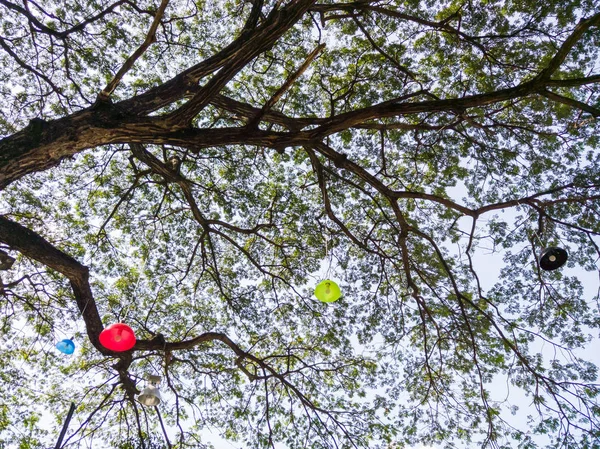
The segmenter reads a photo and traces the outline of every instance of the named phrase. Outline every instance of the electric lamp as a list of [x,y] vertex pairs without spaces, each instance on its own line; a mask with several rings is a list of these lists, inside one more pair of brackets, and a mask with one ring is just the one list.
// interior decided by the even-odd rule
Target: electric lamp
[[546,271],[551,271],[559,268],[565,264],[568,258],[567,251],[562,248],[556,247],[548,247],[541,252],[539,259],[539,263],[541,268]]
[[142,392],[138,397],[138,402],[145,406],[157,406],[162,400],[160,395],[159,388],[158,388],[161,380],[160,376],[148,375],[147,378],[147,385]]
[[338,285],[334,282],[330,280],[324,280],[317,285],[315,289],[315,296],[321,301],[327,303],[333,302],[337,300],[341,297],[341,291]]
[[75,347],[74,342],[70,339],[63,339],[56,344],[56,348],[61,352],[65,354],[70,355],[74,353]]
[[117,352],[129,351],[136,344],[136,338],[132,328],[123,323],[116,323],[111,325],[110,325],[101,332],[99,336],[99,340],[101,345],[110,350]]

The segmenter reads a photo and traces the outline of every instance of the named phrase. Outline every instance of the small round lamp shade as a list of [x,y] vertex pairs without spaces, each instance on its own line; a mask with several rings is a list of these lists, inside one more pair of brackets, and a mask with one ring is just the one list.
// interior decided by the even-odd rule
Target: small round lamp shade
[[334,282],[330,280],[324,280],[317,285],[315,289],[315,296],[321,301],[327,303],[333,302],[337,300],[341,297],[341,291],[338,285]]
[[138,401],[145,406],[151,407],[156,406],[160,404],[162,399],[161,398],[160,393],[158,389],[154,387],[146,387],[143,391],[138,397]]
[[557,247],[548,247],[541,252],[539,259],[539,263],[541,268],[546,271],[551,271],[559,268],[565,264],[568,258],[567,251],[561,248]]
[[75,345],[72,340],[68,339],[63,339],[56,344],[56,348],[61,352],[65,354],[69,355],[73,354],[75,349]]
[[136,340],[133,330],[127,325],[123,323],[116,323],[109,326],[102,331],[99,336],[99,340],[101,345],[110,350],[117,352],[127,351],[134,347]]
[[162,400],[159,389],[159,385],[161,380],[160,376],[148,375],[148,382],[146,387],[138,397],[138,401],[145,406],[156,406],[160,404]]

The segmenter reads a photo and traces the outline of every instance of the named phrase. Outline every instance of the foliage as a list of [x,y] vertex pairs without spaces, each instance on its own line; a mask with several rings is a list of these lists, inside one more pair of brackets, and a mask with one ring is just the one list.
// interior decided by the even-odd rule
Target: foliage
[[[380,0],[192,1],[73,0],[44,2],[0,0],[0,246],[2,266],[0,285],[0,446],[26,448],[53,445],[71,400],[78,406],[63,447],[206,447],[211,433],[251,448],[397,448],[423,443],[437,447],[600,448],[600,387],[590,348],[597,343],[600,320],[598,296],[580,281],[585,272],[599,272],[600,128],[600,7],[594,0],[482,0],[478,1]],[[131,352],[113,354],[98,343],[99,332],[114,321],[133,326],[139,339]],[[162,375],[160,415],[134,401],[147,373]],[[541,271],[536,257],[545,246],[562,246],[569,251],[569,265],[553,272]],[[315,284],[327,276],[339,281],[344,297],[333,304],[319,303],[312,294]],[[58,353],[53,344],[73,335],[78,349],[71,358]]]

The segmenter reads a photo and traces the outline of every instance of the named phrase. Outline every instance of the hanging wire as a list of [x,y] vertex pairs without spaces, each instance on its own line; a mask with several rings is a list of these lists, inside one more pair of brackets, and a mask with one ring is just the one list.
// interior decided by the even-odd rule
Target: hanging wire
[[[156,374],[160,376],[161,375],[166,374],[167,366],[165,362],[165,370],[164,374],[161,368],[162,368],[162,362],[158,368],[157,367],[157,366],[151,357],[149,357],[146,359],[148,363],[152,368]],[[166,341],[163,347],[163,352],[164,352],[166,345]],[[164,354],[162,358],[161,357],[161,362],[165,359]],[[161,356],[160,352],[158,355]]]
[[[148,259],[146,258],[143,263],[142,269],[140,270],[136,284],[133,293],[133,298],[130,303],[127,309],[127,314],[133,308],[135,299],[137,294],[142,275],[147,267]],[[157,368],[157,367],[151,358],[148,358],[147,360],[152,369],[156,374],[160,375],[162,374],[161,367]],[[166,341],[163,346],[163,352],[166,347]]]
[[137,293],[139,286],[142,274],[145,270],[147,265],[148,259],[149,258],[146,258],[143,263],[142,269],[140,270],[136,284],[133,294],[134,298]]
[[138,274],[138,276],[134,290],[132,294],[132,298],[130,299],[129,304],[124,310],[123,314],[126,316],[134,307],[135,303],[135,299],[137,295],[142,275],[144,272],[146,268],[148,262],[148,258],[144,259],[142,267]]
[[544,243],[543,243],[541,238],[535,230],[533,232],[534,237],[536,237],[541,247],[544,247]]
[[325,279],[329,279],[331,273],[331,269],[333,260],[333,251],[329,252],[329,248],[330,232],[329,234],[328,229],[326,226],[326,233],[324,237],[325,241],[325,247],[326,251],[325,255],[325,259],[327,262],[327,268],[325,274]]

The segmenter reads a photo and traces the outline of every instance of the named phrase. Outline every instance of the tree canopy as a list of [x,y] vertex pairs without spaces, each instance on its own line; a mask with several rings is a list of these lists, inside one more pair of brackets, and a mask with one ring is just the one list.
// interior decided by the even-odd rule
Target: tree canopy
[[[54,446],[71,401],[77,407],[62,447],[205,447],[214,433],[244,448],[401,448],[424,443],[433,447],[600,448],[600,386],[591,348],[599,343],[599,295],[581,281],[585,272],[598,273],[600,222],[600,6],[593,0],[359,0],[347,2],[327,0],[0,0],[0,446],[25,448]],[[99,343],[103,328],[119,321],[130,325],[138,337],[132,350],[114,353]],[[160,375],[163,401],[157,411],[136,402],[147,374]],[[558,270],[542,271],[538,256],[547,246],[567,249],[569,263]],[[321,303],[312,294],[322,279],[336,280],[344,295],[334,303]],[[72,337],[77,349],[70,357],[55,350],[56,342]]]

